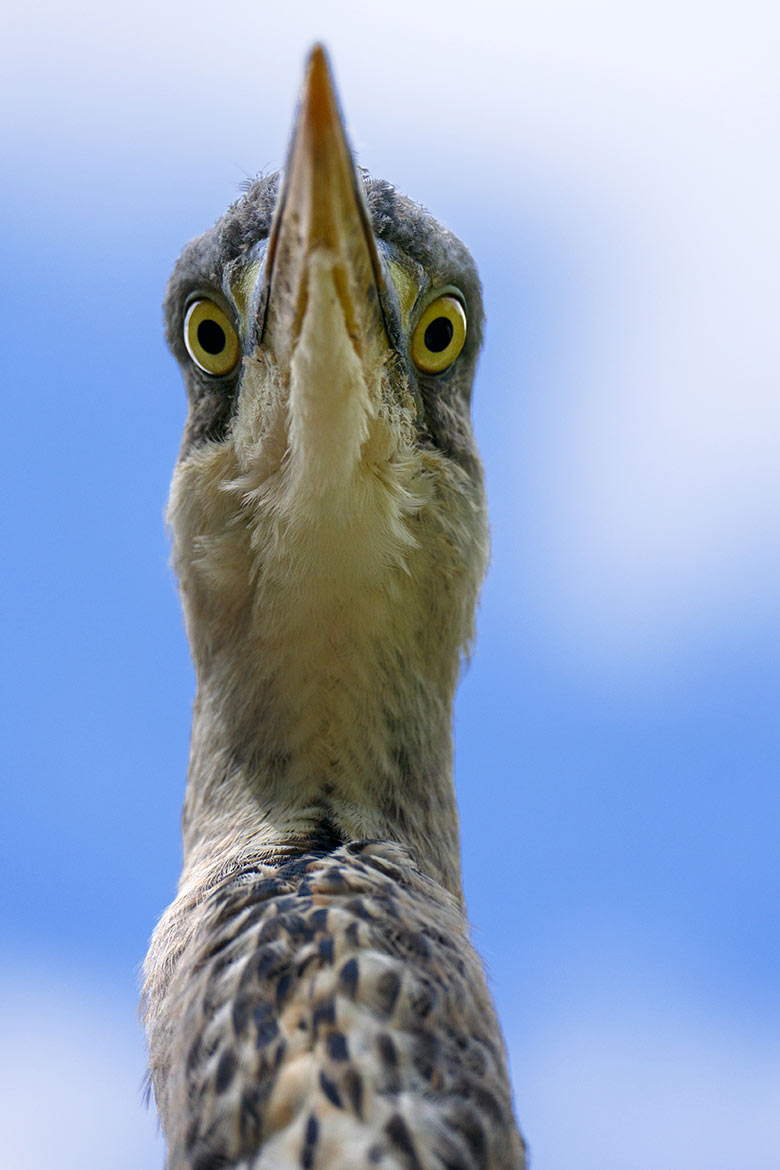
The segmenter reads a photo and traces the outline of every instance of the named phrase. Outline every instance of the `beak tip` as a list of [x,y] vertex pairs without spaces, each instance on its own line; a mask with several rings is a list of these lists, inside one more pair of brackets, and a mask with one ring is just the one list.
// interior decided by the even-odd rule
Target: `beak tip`
[[308,57],[301,106],[305,121],[310,125],[324,128],[327,124],[342,123],[339,106],[327,53],[322,43],[318,42],[313,46]]
[[307,59],[307,67],[309,71],[316,69],[329,71],[329,64],[327,51],[323,43],[319,41],[312,46]]

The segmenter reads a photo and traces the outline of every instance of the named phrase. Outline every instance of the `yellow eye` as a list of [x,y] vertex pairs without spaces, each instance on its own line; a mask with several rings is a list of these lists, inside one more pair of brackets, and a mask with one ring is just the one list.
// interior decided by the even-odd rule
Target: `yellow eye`
[[184,340],[189,355],[199,368],[212,375],[225,375],[236,366],[239,356],[239,341],[235,329],[222,309],[212,301],[204,299],[195,302],[188,308],[184,323]]
[[426,308],[415,329],[411,344],[411,352],[414,363],[423,373],[440,373],[449,367],[460,353],[465,343],[467,330],[466,316],[461,302],[453,296],[446,295],[438,298]]

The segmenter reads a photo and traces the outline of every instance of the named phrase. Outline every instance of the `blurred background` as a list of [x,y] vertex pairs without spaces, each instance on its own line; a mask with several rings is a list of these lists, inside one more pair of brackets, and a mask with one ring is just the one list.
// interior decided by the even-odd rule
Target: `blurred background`
[[518,1114],[537,1170],[778,1170],[780,1160],[778,699],[780,695],[780,359],[777,338],[780,260],[778,9],[767,0],[617,0],[363,5],[137,0],[131,7],[35,0],[7,11],[1,50],[4,449],[2,886],[0,1095],[6,1164],[26,1170],[160,1170],[164,1148],[140,1095],[146,1055],[136,1013],[138,970],[156,917],[175,892],[193,682],[161,516],[186,407],[178,372],[163,345],[160,306],[167,274],[184,241],[213,224],[249,175],[282,165],[306,49],[319,37],[327,42],[359,162],[425,204],[470,245],[483,275],[489,323],[474,405],[491,500],[493,561],[480,608],[478,648],[458,694],[456,755],[467,901],[508,1040]]

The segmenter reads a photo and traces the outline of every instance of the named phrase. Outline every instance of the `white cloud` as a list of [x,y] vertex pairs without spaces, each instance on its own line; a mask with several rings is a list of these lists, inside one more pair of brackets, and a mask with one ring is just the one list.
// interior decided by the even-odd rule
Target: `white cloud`
[[154,1112],[143,1107],[140,1095],[145,1059],[141,1029],[137,1022],[131,989],[125,998],[87,972],[59,963],[51,969],[31,958],[27,966],[7,964],[0,981],[0,1031],[3,1037],[0,1088],[3,1105],[3,1164],[31,1170],[152,1170],[163,1166],[164,1154]]
[[560,374],[551,362],[552,385],[531,386],[529,392],[550,395],[540,428],[545,444],[533,454],[540,506],[542,588],[554,622],[563,613],[565,638],[594,639],[603,650],[653,653],[678,641],[748,630],[775,614],[780,575],[780,550],[776,539],[780,518],[780,361],[773,322],[780,242],[775,209],[780,198],[780,168],[766,138],[763,153],[751,112],[760,115],[763,86],[747,84],[734,98],[746,107],[735,125],[682,109],[677,123],[657,115],[638,144],[617,135],[614,160],[599,175],[604,205],[574,242],[576,330]]
[[[618,987],[613,984],[608,997],[598,993],[588,973],[573,964],[566,970],[566,1005],[559,1015],[535,1020],[531,1039],[508,1027],[519,1117],[530,1145],[532,1170],[675,1170],[732,1170],[735,1166],[774,1170],[780,1160],[780,1132],[777,1125],[780,1081],[777,1037],[724,1013],[724,1005],[693,997],[683,988],[662,989],[641,973]],[[599,980],[608,979],[616,958],[601,954]],[[545,1002],[551,1010],[556,997],[547,991]]]

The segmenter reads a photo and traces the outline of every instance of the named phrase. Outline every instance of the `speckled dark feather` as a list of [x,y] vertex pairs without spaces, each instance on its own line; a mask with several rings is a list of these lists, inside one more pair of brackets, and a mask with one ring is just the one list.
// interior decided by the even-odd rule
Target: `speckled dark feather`
[[216,1170],[227,1166],[267,1170],[274,1166],[348,1170],[371,1166],[429,1170],[516,1170],[523,1165],[522,1143],[514,1123],[503,1046],[478,959],[467,938],[466,925],[453,900],[421,873],[401,848],[385,843],[355,842],[327,854],[306,854],[277,867],[253,866],[231,875],[213,888],[197,911],[198,922],[188,947],[188,961],[174,975],[166,993],[179,1005],[168,1041],[172,1067],[160,1108],[170,1118],[168,1170]]

